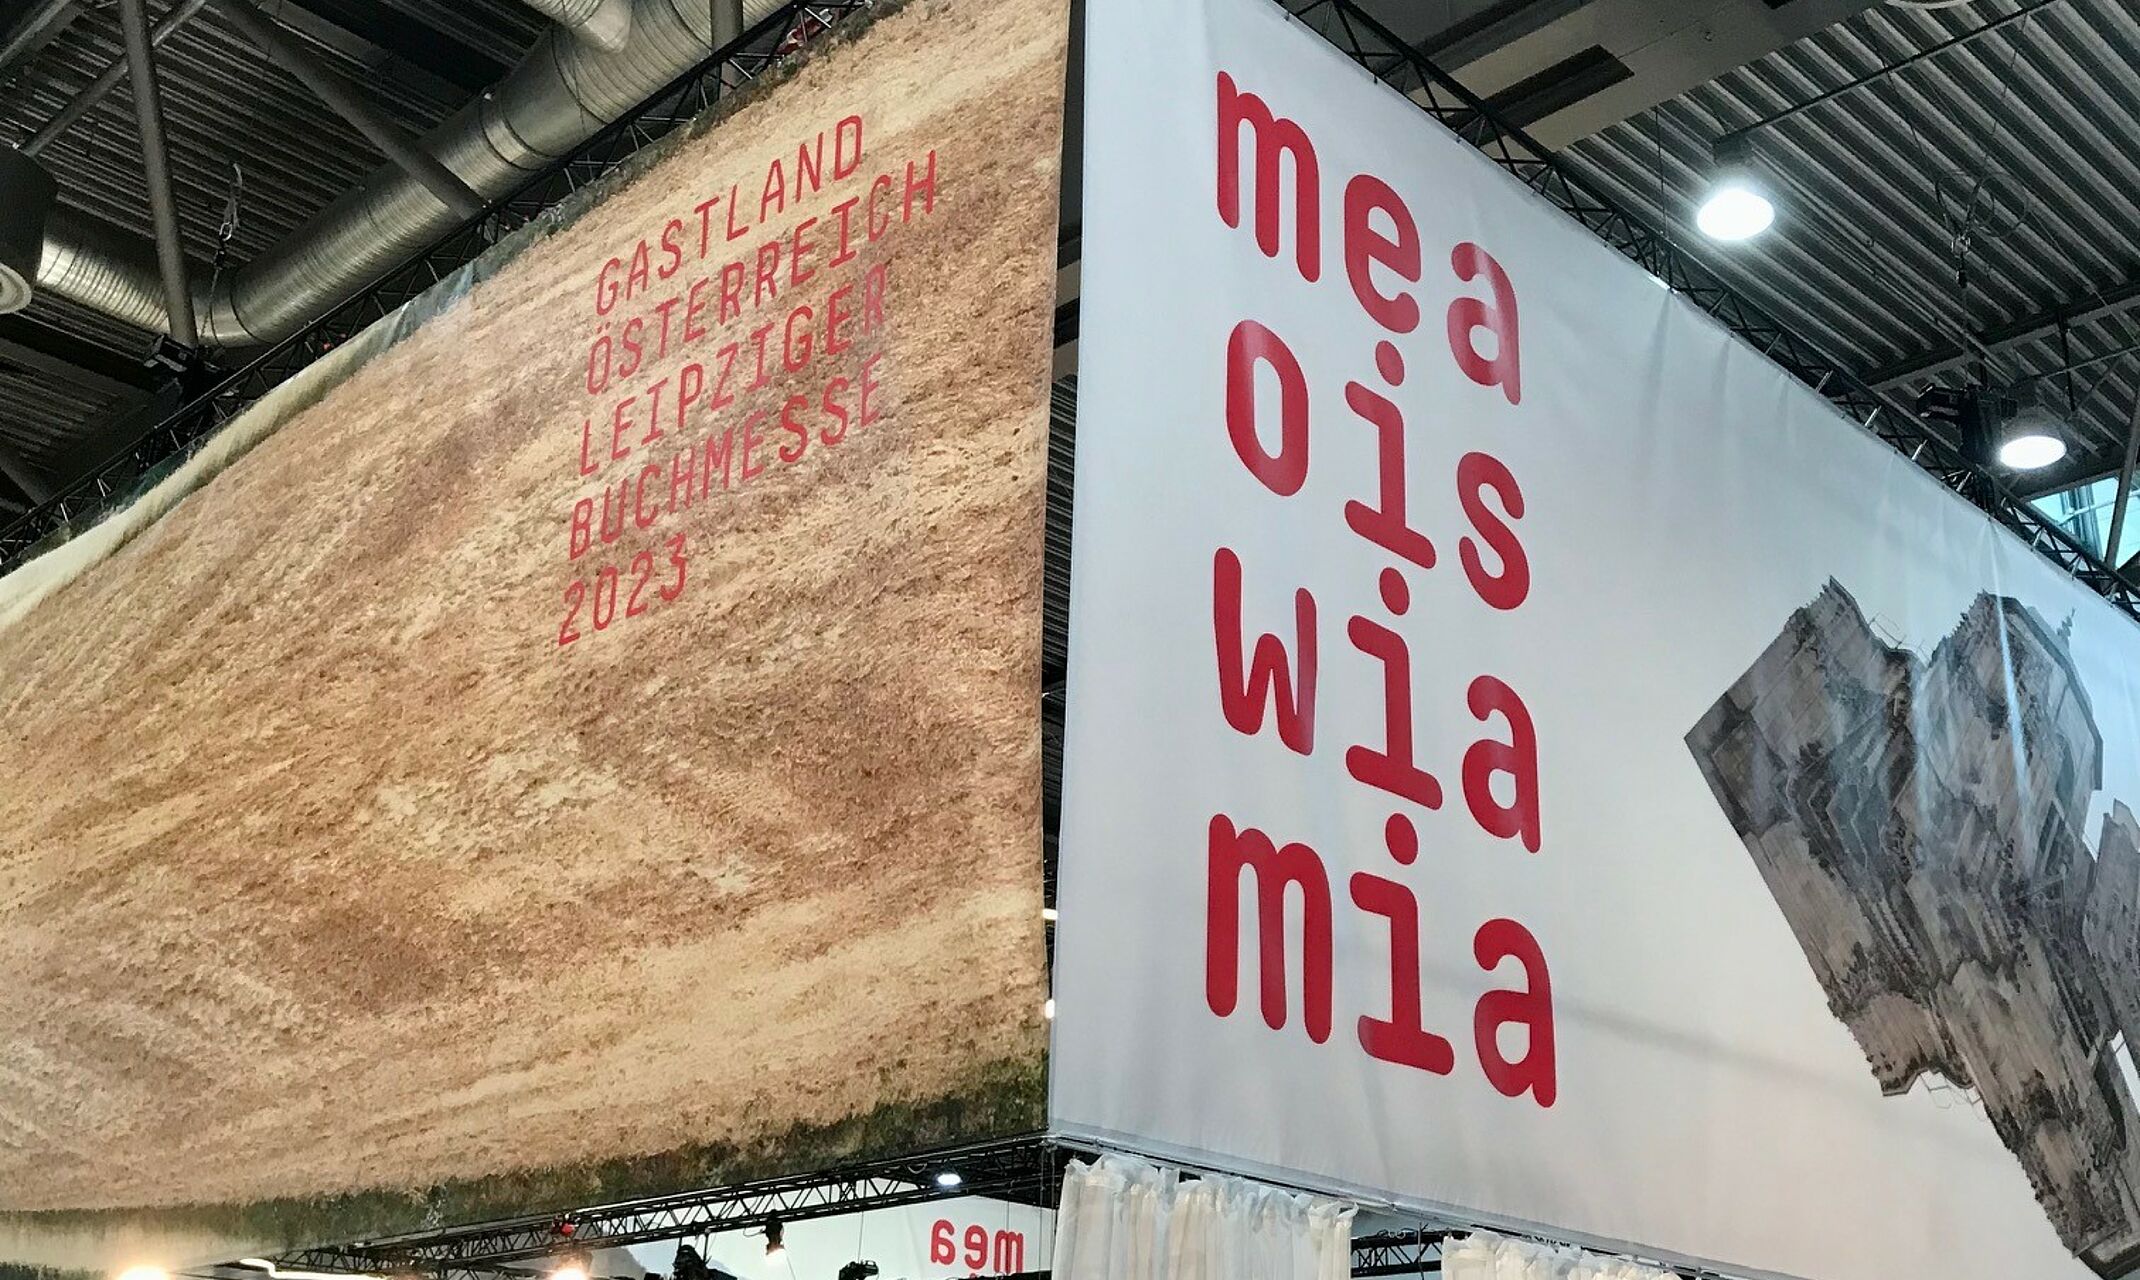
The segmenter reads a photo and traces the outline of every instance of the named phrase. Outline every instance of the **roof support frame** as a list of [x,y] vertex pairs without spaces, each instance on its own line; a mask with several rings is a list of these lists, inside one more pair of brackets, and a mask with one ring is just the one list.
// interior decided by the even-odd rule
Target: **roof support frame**
[[117,0],[143,156],[157,252],[172,340],[189,351],[199,346],[189,280],[180,235],[180,226],[172,189],[172,176],[144,0]]
[[2007,480],[1969,459],[1956,442],[1941,435],[1888,387],[1876,386],[1778,322],[1665,235],[1589,187],[1527,133],[1502,121],[1493,109],[1362,8],[1358,0],[1273,0],[1371,73],[1382,79],[1566,214],[1708,312],[1858,423],[1988,514],[2062,570],[2140,620],[2140,585],[2104,562],[2096,553],[2031,505]]
[[801,32],[806,44],[839,27],[842,18],[870,7],[871,0],[787,0],[694,68],[594,135],[578,149],[424,250],[385,272],[376,281],[301,332],[268,349],[249,364],[220,378],[168,415],[119,444],[59,492],[18,518],[0,521],[0,574],[34,556],[50,540],[88,526],[131,492],[134,478],[161,462],[189,450],[285,380],[477,258],[499,239],[543,217],[570,195],[630,159],[645,146],[694,120],[731,88],[743,87],[779,64],[800,46],[788,37]]
[[79,0],[35,0],[34,4],[13,27],[0,37],[0,72],[4,72],[16,64],[34,55],[64,31],[83,11]]
[[[2085,298],[2069,301],[1976,335],[1983,348],[1995,355],[2020,344],[2056,336],[2061,330],[2079,326],[2140,307],[2140,279],[2134,279]],[[1863,379],[1875,391],[1897,390],[1961,367],[1977,358],[1976,352],[1950,343],[1891,363],[1868,372]]]
[[160,381],[147,364],[132,364],[97,346],[22,315],[0,317],[0,358],[52,377],[66,379],[113,398],[137,398],[153,391]]
[[[128,75],[128,62],[123,54],[110,62],[99,76],[75,95],[44,125],[20,147],[24,153],[35,156],[66,132],[115,88]],[[152,29],[149,36],[151,47],[158,46],[199,12],[208,0],[181,0]]]
[[511,68],[490,55],[375,0],[282,0],[282,8],[299,10],[361,42],[469,95],[478,94],[501,80]]
[[281,66],[443,204],[464,219],[480,215],[488,203],[447,166],[373,106],[362,91],[312,58],[294,38],[248,0],[218,0],[219,11],[243,32],[254,45]]
[[2116,563],[2127,518],[2135,475],[2136,464],[2140,464],[2140,396],[2136,396],[2130,411],[2130,421],[2104,553],[2105,558],[2112,563]]

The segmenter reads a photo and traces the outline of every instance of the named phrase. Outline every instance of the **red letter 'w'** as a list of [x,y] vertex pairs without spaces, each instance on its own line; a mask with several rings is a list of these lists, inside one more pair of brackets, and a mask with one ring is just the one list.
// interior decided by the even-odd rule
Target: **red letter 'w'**
[[1305,588],[1295,592],[1296,643],[1300,656],[1298,677],[1289,670],[1285,645],[1276,635],[1262,634],[1255,642],[1252,661],[1244,672],[1242,621],[1242,566],[1232,550],[1220,547],[1214,562],[1214,619],[1221,702],[1226,721],[1239,732],[1250,736],[1262,731],[1266,698],[1270,699],[1277,721],[1278,735],[1287,747],[1304,756],[1312,753],[1317,660],[1315,601]]

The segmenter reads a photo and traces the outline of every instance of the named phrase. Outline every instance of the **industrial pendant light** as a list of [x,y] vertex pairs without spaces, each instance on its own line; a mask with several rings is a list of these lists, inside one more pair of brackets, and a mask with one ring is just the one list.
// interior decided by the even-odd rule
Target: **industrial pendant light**
[[1724,242],[1744,241],[1765,231],[1774,221],[1775,209],[1752,163],[1750,140],[1728,135],[1716,143],[1713,153],[1715,164],[1712,186],[1696,213],[1696,225],[1707,237]]
[[2053,411],[2039,400],[2032,400],[2007,417],[1998,431],[1997,456],[2000,465],[2012,470],[2030,471],[2052,466],[2066,457],[2068,447],[2064,425]]

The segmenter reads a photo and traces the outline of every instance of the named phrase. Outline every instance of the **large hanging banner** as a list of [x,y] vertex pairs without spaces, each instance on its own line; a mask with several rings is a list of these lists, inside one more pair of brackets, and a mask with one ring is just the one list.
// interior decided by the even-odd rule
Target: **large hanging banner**
[[91,1270],[191,1262],[604,1201],[1039,1128],[1045,1046],[1038,711],[1043,506],[1066,4],[1029,0],[921,0],[883,5],[571,210],[506,247],[482,278],[119,549],[0,629],[0,1263]]
[[1741,1273],[1829,1280],[2056,1280],[2123,1275],[2140,1260],[2140,1120],[2130,1041],[2140,1032],[2140,631],[1265,0],[1091,0],[1075,563],[1052,1105],[1059,1128],[1157,1155]]

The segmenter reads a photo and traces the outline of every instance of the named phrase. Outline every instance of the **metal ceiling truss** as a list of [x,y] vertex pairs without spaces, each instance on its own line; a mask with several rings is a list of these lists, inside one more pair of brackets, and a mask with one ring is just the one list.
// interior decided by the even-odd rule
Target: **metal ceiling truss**
[[[981,1196],[1053,1207],[1065,1153],[1036,1134],[681,1194],[289,1253],[274,1260],[278,1268],[289,1271],[428,1277],[432,1280],[490,1280],[534,1273],[526,1264],[544,1258],[672,1240],[685,1240],[729,1230],[897,1208],[959,1196]],[[228,1265],[209,1273],[221,1278],[263,1280],[263,1271]],[[950,1188],[937,1183],[939,1173],[955,1171],[961,1180]]]
[[1357,1280],[1378,1277],[1438,1273],[1441,1269],[1442,1244],[1445,1240],[1464,1233],[1450,1230],[1421,1229],[1383,1232],[1355,1238],[1352,1244],[1351,1275]]
[[[1520,129],[1514,127],[1351,0],[1275,0],[1377,77],[1389,83],[1546,199],[1707,311],[1859,423],[1994,517],[2062,570],[2140,618],[2140,589],[2029,503],[2001,477],[1972,461],[1887,390],[1875,388],[1763,312],[1656,229],[1591,190]],[[609,126],[576,153],[315,324],[209,390],[54,498],[0,529],[0,570],[14,566],[52,535],[91,522],[128,493],[142,473],[195,444],[280,382],[482,253],[489,246],[707,108],[731,84],[755,78],[794,47],[793,33],[808,35],[830,27],[871,0],[792,0],[636,111]]]
[[393,270],[312,325],[206,389],[173,414],[122,447],[66,489],[0,529],[0,573],[16,567],[57,535],[77,533],[126,500],[150,470],[185,453],[284,381],[425,292],[505,238],[711,107],[725,93],[735,93],[856,12],[871,8],[874,0],[790,0],[749,28],[742,36],[596,135],[588,143],[423,252]]
[[1769,316],[1660,231],[1595,192],[1527,134],[1501,120],[1492,109],[1351,0],[1274,0],[1376,77],[1391,85],[1548,201],[1706,311],[1850,417],[1990,515],[2059,568],[2140,619],[2140,586],[2117,572],[2055,522],[2040,513],[2008,481],[1971,460],[1888,389],[1875,387]]
[[[637,1245],[690,1240],[721,1232],[892,1209],[957,1197],[980,1196],[1055,1209],[1065,1162],[1076,1153],[1039,1133],[688,1193],[289,1253],[273,1260],[279,1271],[359,1275],[421,1276],[428,1280],[515,1280],[545,1274],[548,1260]],[[1352,1242],[1351,1274],[1358,1279],[1438,1273],[1443,1242],[1465,1234],[1461,1229],[1425,1227],[1363,1235]],[[200,1272],[216,1280],[264,1280],[259,1267],[232,1264]],[[1001,1280],[1046,1280],[1050,1272],[1036,1269]],[[941,1186],[936,1175],[949,1170],[961,1175],[956,1186]]]

